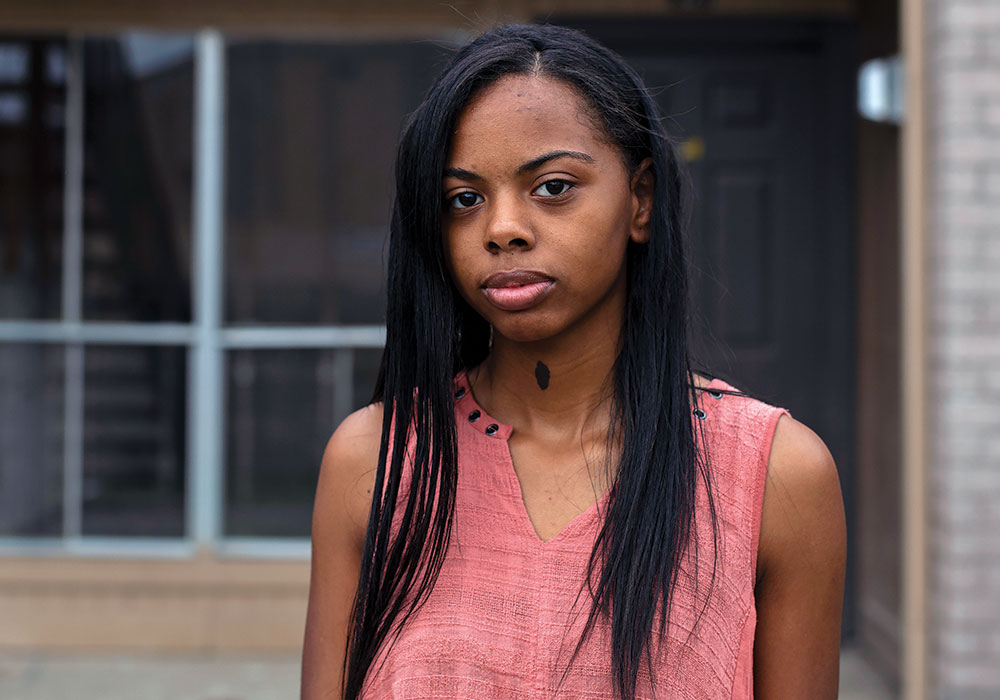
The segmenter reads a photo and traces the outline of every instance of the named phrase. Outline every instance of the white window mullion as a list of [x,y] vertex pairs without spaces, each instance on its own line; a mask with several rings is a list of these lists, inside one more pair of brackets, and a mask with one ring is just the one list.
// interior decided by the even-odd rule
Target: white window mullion
[[193,231],[192,262],[195,341],[190,350],[189,376],[187,534],[200,549],[214,547],[221,533],[223,494],[222,484],[223,456],[224,361],[220,335],[222,319],[222,288],[224,271],[223,240],[224,117],[225,65],[224,41],[218,30],[206,29],[198,33],[195,54]]
[[[83,60],[83,39],[71,38],[67,44],[64,171],[62,301],[62,320],[65,325],[79,328],[82,318],[83,234],[84,85]],[[63,504],[63,536],[70,540],[80,538],[82,531],[84,427],[84,346],[79,342],[70,342],[65,346],[64,367]]]

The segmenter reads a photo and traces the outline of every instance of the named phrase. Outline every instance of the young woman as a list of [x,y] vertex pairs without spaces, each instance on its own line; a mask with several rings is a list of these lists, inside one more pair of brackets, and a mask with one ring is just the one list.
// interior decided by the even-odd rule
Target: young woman
[[692,372],[688,351],[680,175],[647,90],[618,56],[575,31],[549,26],[509,26],[490,31],[456,54],[411,118],[399,145],[388,276],[387,343],[375,402],[349,417],[333,434],[323,458],[314,511],[312,576],[303,663],[302,698],[730,698],[831,699],[837,696],[839,632],[845,555],[844,517],[836,469],[823,441],[787,413]]

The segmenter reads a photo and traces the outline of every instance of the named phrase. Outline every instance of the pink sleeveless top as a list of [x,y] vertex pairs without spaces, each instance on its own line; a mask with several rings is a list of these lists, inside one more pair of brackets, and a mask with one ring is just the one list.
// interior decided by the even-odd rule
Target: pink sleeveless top
[[[490,417],[476,404],[464,374],[456,379],[459,479],[450,546],[434,589],[391,646],[382,649],[366,679],[363,697],[382,700],[391,698],[463,700],[569,698],[612,699],[610,624],[602,617],[570,665],[590,608],[589,596],[580,593],[606,499],[605,495],[547,542],[538,537],[526,512],[507,443],[513,428]],[[665,643],[652,646],[654,669],[652,681],[645,662],[640,667],[636,698],[749,700],[753,697],[754,585],[763,490],[772,436],[782,409],[745,397],[720,394],[716,390],[733,388],[718,378],[699,394],[692,421],[700,421],[708,451],[718,530],[718,556],[713,584],[713,539],[708,495],[703,481],[699,480],[695,519],[696,540],[682,564],[675,590]]]

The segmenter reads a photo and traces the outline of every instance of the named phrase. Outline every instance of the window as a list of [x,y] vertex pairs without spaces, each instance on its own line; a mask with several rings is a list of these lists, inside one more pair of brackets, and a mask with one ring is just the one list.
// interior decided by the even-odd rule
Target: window
[[391,206],[391,168],[398,131],[447,55],[445,45],[424,41],[351,43],[226,40],[208,30],[198,35],[130,33],[109,37],[0,38],[0,488],[0,543],[9,548],[65,552],[207,545],[249,553],[305,553],[318,466],[327,437],[344,415],[369,401],[384,339],[382,260]]

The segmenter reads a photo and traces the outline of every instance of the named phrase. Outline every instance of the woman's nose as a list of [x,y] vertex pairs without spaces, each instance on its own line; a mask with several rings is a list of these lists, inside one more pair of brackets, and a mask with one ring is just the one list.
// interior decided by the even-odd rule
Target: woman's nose
[[499,197],[494,200],[484,237],[484,248],[492,253],[511,252],[517,249],[529,250],[535,245],[535,237],[526,212],[524,203],[514,196],[507,197]]

